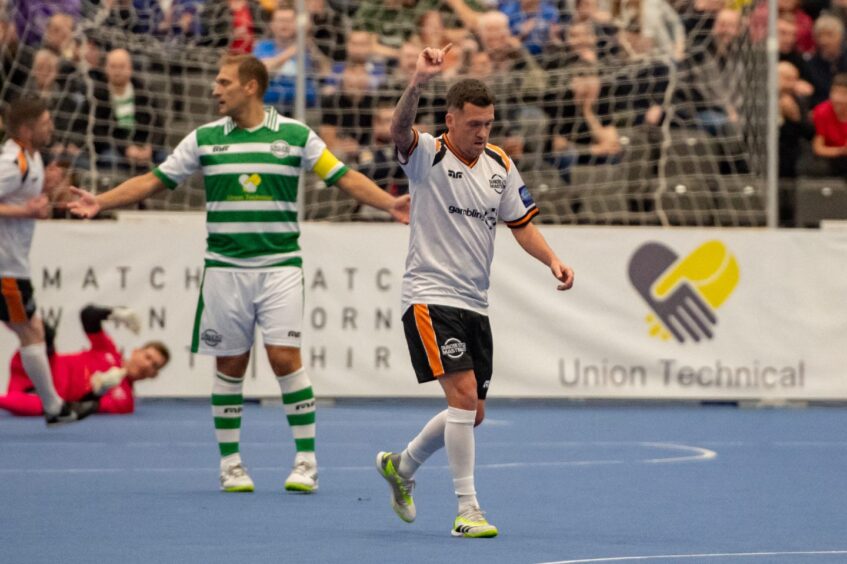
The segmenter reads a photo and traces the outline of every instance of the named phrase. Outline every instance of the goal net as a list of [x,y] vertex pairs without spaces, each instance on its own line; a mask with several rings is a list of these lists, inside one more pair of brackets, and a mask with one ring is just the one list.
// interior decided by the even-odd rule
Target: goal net
[[[747,23],[748,6],[735,18],[716,10],[697,12],[692,6],[676,14],[682,33],[664,47],[636,17],[628,23],[580,23],[565,1],[561,18],[573,18],[553,44],[504,71],[498,70],[480,41],[462,40],[454,75],[434,83],[422,96],[417,126],[438,135],[444,128],[444,94],[452,81],[470,75],[489,83],[497,96],[497,123],[490,139],[511,154],[542,212],[542,221],[557,224],[756,226],[765,224],[767,72],[763,41],[752,42]],[[69,19],[54,15],[41,2],[7,0],[2,25],[0,103],[27,92],[47,97],[58,128],[53,157],[75,169],[75,183],[99,192],[163,159],[189,131],[219,117],[211,89],[221,54],[262,48],[259,42],[272,36],[271,13],[264,8],[274,2],[245,2],[242,12],[233,13],[228,2],[128,0],[101,1],[81,0]],[[385,128],[420,44],[392,44],[393,56],[368,48],[366,71],[341,70],[358,37],[354,3],[324,1],[310,4],[309,54],[307,58],[304,119],[348,165],[364,173],[393,194],[406,192],[406,180],[394,160]],[[360,208],[340,190],[326,187],[310,173],[303,181],[303,210],[306,220],[385,220],[386,215]],[[135,110],[122,115],[122,98],[107,86],[107,59],[114,48],[128,51]],[[160,194],[146,203],[147,208],[173,210],[204,209],[204,195],[199,177],[179,189]],[[297,61],[293,57],[272,70],[272,102],[286,115],[292,115]]]

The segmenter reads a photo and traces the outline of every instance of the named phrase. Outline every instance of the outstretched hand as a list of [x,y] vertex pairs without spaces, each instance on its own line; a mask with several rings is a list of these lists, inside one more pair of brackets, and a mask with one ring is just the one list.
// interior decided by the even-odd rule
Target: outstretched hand
[[67,203],[67,208],[73,215],[84,218],[92,218],[98,214],[101,208],[93,194],[72,186],[68,190],[79,199]]
[[448,43],[443,49],[429,48],[425,48],[419,55],[416,65],[415,81],[419,85],[425,84],[434,76],[442,72],[444,65],[444,60],[446,55],[452,48],[452,43]]
[[409,224],[410,218],[410,196],[406,194],[395,199],[392,206],[388,211],[394,220],[405,224]]
[[574,273],[572,268],[557,260],[550,265],[551,271],[556,278],[562,283],[557,286],[557,290],[562,291],[568,290],[573,286],[574,280]]

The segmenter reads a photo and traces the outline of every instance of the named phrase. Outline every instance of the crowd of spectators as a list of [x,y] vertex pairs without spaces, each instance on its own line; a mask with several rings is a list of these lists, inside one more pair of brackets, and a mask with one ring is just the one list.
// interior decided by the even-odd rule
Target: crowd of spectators
[[[721,173],[749,173],[752,169],[744,148],[754,104],[761,104],[762,92],[751,90],[753,59],[763,53],[767,26],[767,2],[736,0],[308,0],[305,97],[310,123],[341,158],[374,177],[386,189],[400,194],[406,187],[401,171],[393,165],[385,129],[394,103],[405,86],[421,49],[453,43],[444,71],[422,96],[418,127],[437,133],[444,116],[443,95],[449,82],[459,76],[477,77],[490,85],[498,98],[495,138],[523,168],[549,167],[567,185],[573,166],[618,164],[624,157],[626,136],[668,125],[675,129],[695,130],[724,141],[715,145]],[[253,53],[266,64],[272,79],[265,101],[289,115],[293,111],[298,68],[297,13],[289,0],[0,0],[0,104],[28,92],[49,100],[58,130],[50,156],[81,168],[102,167],[134,173],[162,161],[168,150],[167,132],[186,110],[190,96],[183,81],[173,80],[165,97],[147,83],[149,72],[168,78],[214,67],[214,57],[198,63],[197,53]],[[780,93],[780,175],[843,173],[847,159],[847,116],[845,112],[847,57],[844,41],[847,0],[779,0],[778,29]]]

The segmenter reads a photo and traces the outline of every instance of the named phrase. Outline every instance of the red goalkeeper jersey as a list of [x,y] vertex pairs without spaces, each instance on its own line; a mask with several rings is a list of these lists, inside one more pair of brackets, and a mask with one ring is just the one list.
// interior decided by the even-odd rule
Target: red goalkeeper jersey
[[[80,352],[69,354],[54,354],[50,360],[52,376],[58,394],[66,401],[78,401],[92,391],[90,380],[92,374],[123,365],[123,360],[120,353],[111,339],[104,331],[87,335],[92,348]],[[124,378],[119,385],[113,388],[101,397],[98,412],[103,413],[132,413],[134,409],[134,401],[132,384],[128,378]],[[34,386],[27,376],[20,359],[20,354],[16,352],[11,362],[7,399],[16,398],[24,394],[32,396],[37,400],[40,414],[40,400],[35,396]],[[26,414],[33,410],[34,405],[21,406],[21,414]]]

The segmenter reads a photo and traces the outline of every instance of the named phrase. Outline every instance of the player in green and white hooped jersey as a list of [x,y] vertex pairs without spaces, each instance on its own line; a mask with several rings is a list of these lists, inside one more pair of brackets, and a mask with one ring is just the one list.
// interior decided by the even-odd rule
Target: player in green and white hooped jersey
[[173,189],[196,171],[202,171],[206,190],[208,245],[192,343],[193,351],[216,356],[217,373],[212,392],[212,408],[221,458],[221,486],[224,491],[253,491],[253,483],[242,464],[239,451],[243,380],[256,325],[261,328],[268,358],[280,385],[284,408],[294,437],[297,452],[294,467],[284,486],[288,491],[311,492],[318,487],[315,454],[315,402],[310,380],[302,365],[300,350],[303,301],[302,263],[296,209],[298,178],[303,170],[313,169],[328,185],[336,184],[358,201],[389,212],[396,220],[409,223],[409,197],[396,198],[379,189],[369,178],[344,166],[328,151],[323,141],[304,124],[279,115],[273,108],[265,108],[261,102],[268,83],[267,69],[257,58],[248,55],[229,57],[222,62],[212,90],[224,118],[198,128],[181,141],[169,158],[152,172],[129,179],[110,191],[94,196],[77,188],[72,191],[80,198],[68,206],[77,216],[92,217],[103,210],[135,203],[165,188]]

